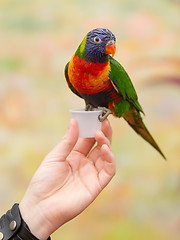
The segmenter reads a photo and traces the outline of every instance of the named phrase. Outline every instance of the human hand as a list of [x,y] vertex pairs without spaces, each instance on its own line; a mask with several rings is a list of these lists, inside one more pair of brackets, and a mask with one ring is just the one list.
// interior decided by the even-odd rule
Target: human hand
[[[27,224],[34,235],[41,240],[45,240],[57,229],[66,222],[70,220],[82,212],[98,195],[102,190],[111,180],[115,173],[115,159],[111,149],[111,143],[112,131],[108,120],[105,120],[102,124],[102,131],[97,131],[94,138],[78,139],[79,134],[77,122],[72,118],[67,132],[60,143],[47,155],[34,175],[26,192],[19,206],[22,217]],[[97,145],[93,148],[96,141]]]

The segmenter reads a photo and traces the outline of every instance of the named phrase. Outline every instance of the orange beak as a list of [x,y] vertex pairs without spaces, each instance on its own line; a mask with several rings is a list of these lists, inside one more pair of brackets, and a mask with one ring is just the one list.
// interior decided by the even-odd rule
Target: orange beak
[[115,42],[112,40],[110,41],[106,44],[105,50],[105,54],[112,54],[112,58],[115,54],[116,48]]

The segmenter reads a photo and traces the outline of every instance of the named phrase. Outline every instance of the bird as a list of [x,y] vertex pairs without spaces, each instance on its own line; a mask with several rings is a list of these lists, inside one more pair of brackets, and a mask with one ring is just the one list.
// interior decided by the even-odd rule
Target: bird
[[88,32],[73,55],[70,61],[65,65],[65,77],[70,90],[79,97],[85,100],[86,110],[93,110],[94,108],[98,108],[102,110],[102,114],[98,119],[102,122],[111,114],[116,117],[125,119],[126,121],[134,130],[138,134],[158,151],[165,160],[166,158],[148,130],[143,121],[141,114],[145,114],[138,100],[138,97],[135,89],[128,74],[121,64],[113,58],[116,50],[116,37],[108,28],[97,28]]

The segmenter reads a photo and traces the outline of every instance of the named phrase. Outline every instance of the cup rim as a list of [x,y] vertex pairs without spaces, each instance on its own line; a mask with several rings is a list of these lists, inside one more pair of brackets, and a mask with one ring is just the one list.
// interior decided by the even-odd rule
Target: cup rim
[[98,109],[97,109],[90,111],[85,111],[85,109],[70,109],[69,112],[74,113],[80,113],[87,114],[96,113],[100,113],[103,111]]

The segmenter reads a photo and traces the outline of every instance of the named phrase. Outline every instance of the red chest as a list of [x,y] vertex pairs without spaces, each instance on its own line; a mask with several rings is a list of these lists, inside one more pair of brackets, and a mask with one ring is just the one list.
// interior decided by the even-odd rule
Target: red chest
[[109,75],[110,67],[109,62],[104,63],[100,64],[96,64],[89,62],[87,62],[81,59],[76,56],[73,56],[69,64],[68,71],[69,80],[73,86],[79,93],[94,94],[95,94],[106,89],[110,86],[110,83],[108,75]]

